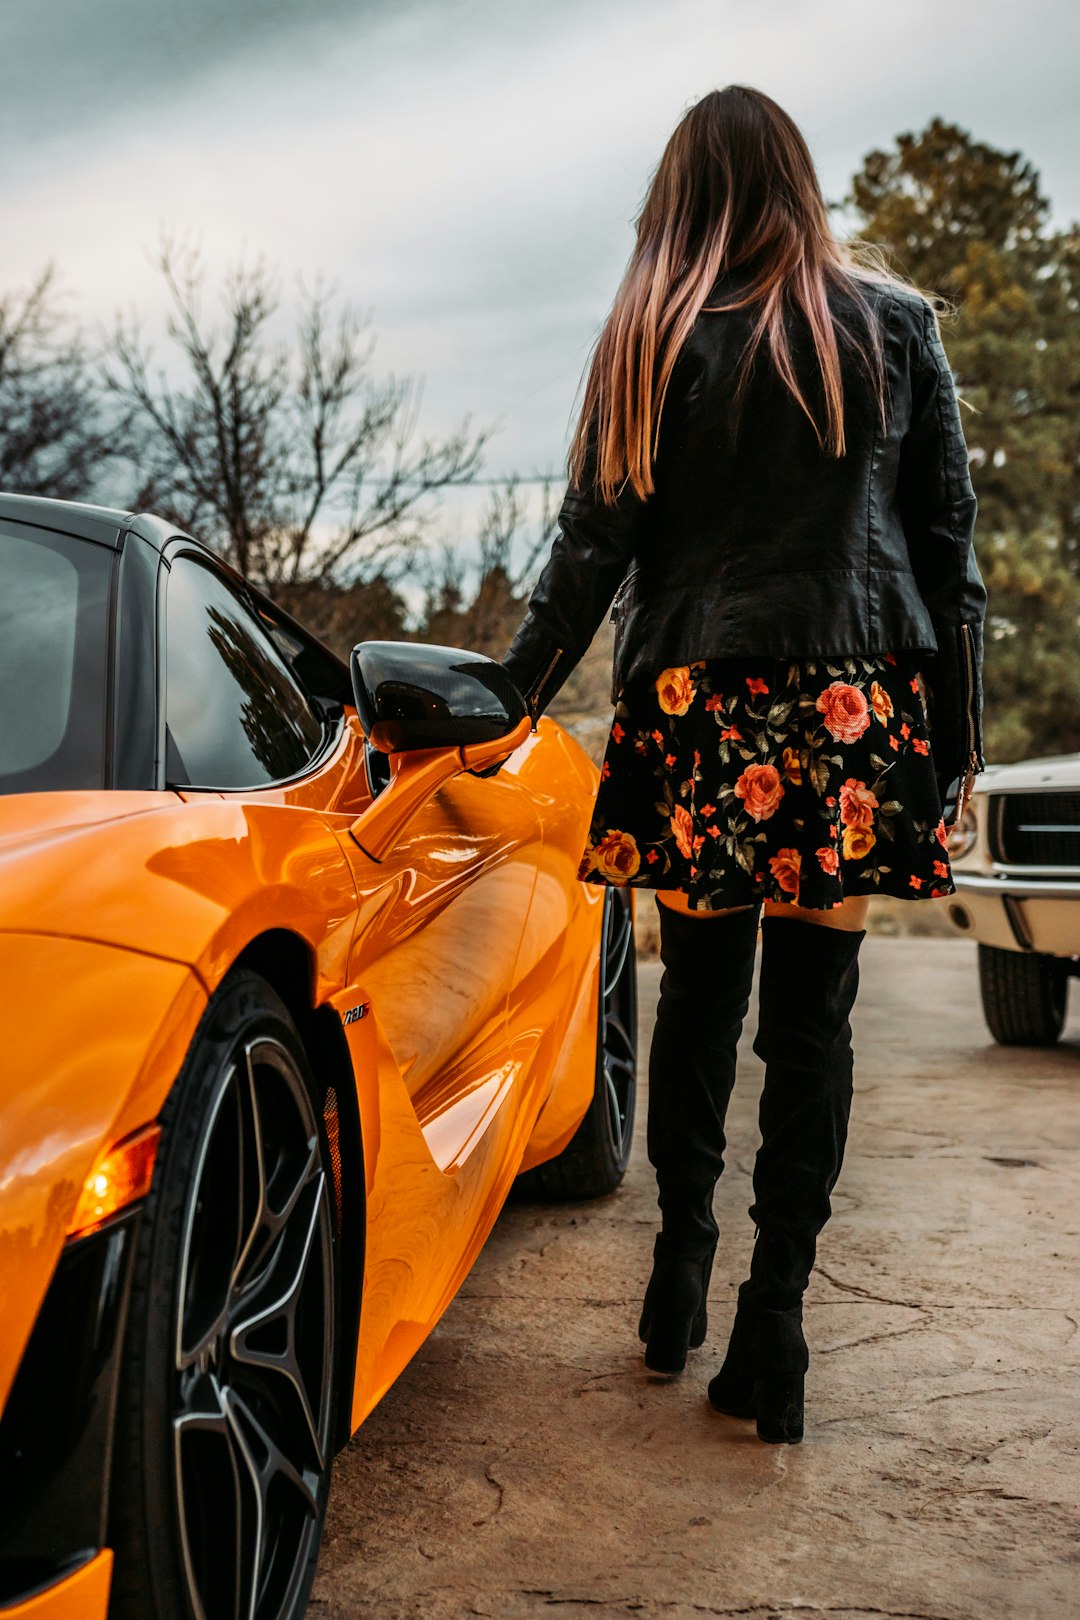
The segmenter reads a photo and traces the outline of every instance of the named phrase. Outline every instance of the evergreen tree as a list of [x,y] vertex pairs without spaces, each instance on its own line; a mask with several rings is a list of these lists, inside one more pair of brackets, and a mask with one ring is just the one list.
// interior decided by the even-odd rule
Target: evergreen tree
[[957,126],[935,118],[920,135],[902,134],[891,151],[869,153],[846,201],[860,219],[859,237],[880,246],[897,272],[952,306],[941,327],[959,390],[979,507],[976,548],[989,590],[986,660],[986,757],[1001,760],[1080,747],[1080,361],[1080,225],[1053,231],[1038,174],[1019,152],[1005,152],[977,141]]

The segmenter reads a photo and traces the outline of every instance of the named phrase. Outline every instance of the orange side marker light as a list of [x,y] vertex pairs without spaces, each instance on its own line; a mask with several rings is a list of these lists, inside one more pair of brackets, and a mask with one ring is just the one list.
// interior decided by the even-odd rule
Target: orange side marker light
[[85,1181],[68,1229],[69,1236],[82,1234],[97,1226],[130,1204],[145,1196],[150,1187],[162,1128],[156,1123],[140,1129],[112,1146],[96,1163]]

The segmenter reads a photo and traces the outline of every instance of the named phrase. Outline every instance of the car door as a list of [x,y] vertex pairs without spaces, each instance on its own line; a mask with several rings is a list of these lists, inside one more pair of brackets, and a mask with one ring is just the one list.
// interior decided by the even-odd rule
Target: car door
[[541,825],[530,799],[510,774],[483,778],[465,772],[444,785],[422,808],[392,850],[376,863],[353,843],[349,855],[358,891],[359,919],[349,978],[364,991],[436,1164],[444,1171],[462,1163],[499,1110],[514,1105],[517,1070],[506,1039],[508,994],[536,880]]
[[331,766],[340,748],[324,736],[324,722],[236,586],[198,555],[174,555],[167,588],[165,754],[167,782],[187,795],[215,791],[281,814],[316,811],[338,833],[358,890],[358,926],[346,978],[365,989],[437,1164],[445,1168],[462,1157],[478,1120],[511,1099],[512,1070],[506,1045],[507,994],[535,880],[539,822],[529,797],[510,775],[481,778],[465,772],[435,793],[382,862],[372,862],[347,835],[357,815],[381,785],[377,771],[361,773],[361,750],[353,760],[353,791],[346,793]]
[[453,1297],[491,1229],[521,1162],[532,1121],[523,1102],[523,1060],[509,1040],[508,999],[541,860],[539,819],[530,798],[509,772],[485,778],[464,774],[445,784],[421,809],[383,860],[375,863],[353,842],[348,855],[358,892],[358,928],[350,962],[347,1018],[360,1014],[346,1029],[358,1082],[367,1181],[364,1286],[352,1421],[358,1424],[406,1364]]

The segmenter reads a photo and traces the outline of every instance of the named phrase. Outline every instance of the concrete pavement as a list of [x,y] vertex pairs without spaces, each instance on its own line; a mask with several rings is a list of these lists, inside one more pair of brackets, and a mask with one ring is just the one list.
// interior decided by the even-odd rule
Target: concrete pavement
[[[966,941],[868,937],[854,1031],[857,1096],[848,1156],[807,1303],[807,1437],[800,1447],[765,1447],[749,1425],[710,1412],[704,1386],[719,1363],[753,1235],[746,1211],[761,1063],[751,1052],[752,1006],[729,1127],[733,1150],[716,1198],[722,1234],[711,1298],[709,1339],[675,1383],[646,1375],[634,1331],[650,1258],[655,1209],[639,1099],[639,1146],[624,1188],[599,1204],[573,1207],[509,1206],[444,1321],[338,1462],[312,1617],[596,1616],[890,1616],[905,1620],[1074,1620],[1080,1603],[1080,987],[1063,1042],[1055,1051],[1007,1050],[991,1043],[979,1011],[974,945]],[[646,1052],[659,970],[642,966],[642,1052]]]

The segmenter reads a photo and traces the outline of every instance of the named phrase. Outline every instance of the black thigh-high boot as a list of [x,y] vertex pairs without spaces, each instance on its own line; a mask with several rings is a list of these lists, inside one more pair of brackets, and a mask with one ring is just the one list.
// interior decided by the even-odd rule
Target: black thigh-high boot
[[712,1210],[713,1191],[723,1166],[725,1116],[735,1076],[736,1050],[751,991],[760,905],[706,918],[682,913],[658,902],[663,973],[649,1064],[648,1153],[656,1174],[663,1228],[655,1240],[653,1272],[645,1296],[638,1334],[646,1344],[645,1363],[654,1372],[676,1373],[684,1368],[688,1349],[703,1343],[707,1326],[706,1299],[718,1233]]
[[739,1289],[738,1309],[725,1362],[709,1387],[709,1399],[719,1410],[756,1419],[760,1437],[772,1441],[798,1441],[803,1433],[803,1383],[809,1359],[802,1328],[802,1300],[816,1256],[816,1239],[831,1215],[831,1195],[843,1162],[853,1091],[853,1060],[850,1017],[859,983],[859,952],[866,930],[842,930],[800,919],[770,915],[763,918],[758,1030],[752,1048],[767,1064],[759,1112],[762,1143],[755,1162],[751,1216],[758,1228],[749,1276]]

